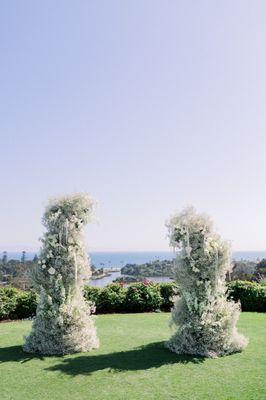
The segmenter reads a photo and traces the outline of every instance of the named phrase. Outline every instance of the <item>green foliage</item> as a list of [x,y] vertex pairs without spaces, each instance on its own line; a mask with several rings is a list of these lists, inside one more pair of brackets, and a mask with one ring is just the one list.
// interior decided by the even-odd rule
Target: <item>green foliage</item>
[[126,291],[125,305],[128,312],[135,312],[154,311],[159,309],[162,303],[162,299],[159,285],[152,283],[145,282],[143,283],[136,283],[129,286]]
[[[179,293],[178,286],[174,283],[165,283],[157,284],[145,282],[126,286],[122,284],[112,284],[102,288],[93,287],[88,285],[84,287],[84,296],[87,301],[95,304],[97,314],[110,313],[141,312],[145,312],[154,311],[159,309],[163,311],[170,311],[174,303],[174,299]],[[36,314],[36,294],[31,291],[21,291],[15,288],[7,287],[5,288],[0,288],[0,320],[9,319],[18,319],[29,318]],[[228,283],[229,291],[229,295],[233,300],[241,302],[243,311],[266,311],[266,286],[256,283],[237,281]]]
[[234,261],[232,270],[230,274],[230,279],[233,280],[250,280],[254,279],[255,276],[256,262],[247,260],[241,260],[239,261]]
[[95,287],[87,285],[83,287],[83,294],[86,300],[95,304],[96,308],[98,308],[98,303],[99,295],[102,289],[98,287]]
[[19,289],[25,290],[29,290],[32,286],[30,277],[32,272],[36,269],[38,261],[38,257],[36,255],[33,260],[27,260],[26,251],[22,251],[21,260],[8,259],[7,253],[5,251],[2,260],[0,260],[0,282],[6,285],[10,285]]
[[14,288],[0,288],[0,320],[7,319],[11,319],[16,309],[18,290]]
[[263,259],[259,262],[258,263],[256,267],[256,273],[260,275],[261,279],[262,278],[266,277],[266,260],[265,258]]
[[[168,299],[163,299],[160,290],[160,285],[151,283],[146,281],[147,282],[132,284],[126,287],[125,285],[115,283],[102,288],[93,288],[89,286],[85,286],[84,292],[85,298],[89,301],[94,302],[96,307],[96,313],[130,312],[146,312],[158,310],[162,304],[167,304]],[[164,295],[167,295],[166,291]]]
[[176,297],[177,297],[179,293],[178,285],[175,283],[161,283],[160,286],[160,291],[162,299],[161,308],[164,311],[170,311],[174,305],[175,296]]
[[84,295],[87,300],[95,303],[96,309],[96,313],[127,312],[147,312],[159,309],[165,311],[169,311],[173,305],[173,298],[177,293],[177,285],[173,283],[156,284],[146,281],[145,282],[133,284],[126,286],[122,284],[113,284],[109,285],[104,288],[98,288],[87,286],[84,289]]
[[125,276],[123,275],[118,277],[112,282],[119,283],[127,283],[125,284],[131,283],[142,282],[147,279],[142,276],[137,275]]
[[260,280],[259,283],[262,285],[266,286],[266,278],[264,278]]
[[[115,282],[124,282],[128,283],[133,282],[140,282],[146,278],[153,277],[157,277],[161,276],[173,278],[174,276],[174,260],[155,260],[142,264],[126,264],[121,270],[122,276],[117,278]],[[252,261],[248,260],[233,260],[232,265],[232,271],[227,275],[227,279],[232,280],[259,280],[265,276],[266,276],[266,259],[262,259],[261,261],[257,262]],[[96,270],[94,266],[93,271],[94,276],[101,275],[103,269],[97,269]]]
[[228,283],[229,295],[232,299],[236,301],[240,301],[241,305],[243,311],[251,311],[266,312],[266,286],[254,282],[242,281],[233,281]]
[[160,276],[169,277],[173,277],[173,274],[174,264],[173,260],[154,260],[156,261],[149,262],[142,264],[139,265],[135,264],[127,264],[121,269],[121,273],[124,275],[130,275],[142,277],[156,277]]
[[34,316],[36,312],[37,301],[36,294],[31,291],[21,291],[15,288],[8,287],[6,288],[0,288],[0,320],[9,319],[19,319],[28,318]]
[[24,292],[20,291],[18,296],[17,298],[17,302],[15,311],[15,315],[16,319],[20,319],[29,318],[35,315],[36,311],[37,303],[37,298],[36,293],[32,291]]
[[110,284],[109,286],[102,288],[99,294],[96,309],[98,313],[112,313],[124,311],[123,310],[125,302],[125,290],[124,290],[122,285],[118,284]]

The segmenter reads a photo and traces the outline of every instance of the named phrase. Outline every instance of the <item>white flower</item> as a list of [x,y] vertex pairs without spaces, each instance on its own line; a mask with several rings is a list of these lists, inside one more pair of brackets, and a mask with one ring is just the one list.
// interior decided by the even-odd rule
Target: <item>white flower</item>
[[192,248],[189,244],[185,249],[188,256],[190,256],[192,249]]
[[192,269],[194,272],[198,272],[201,271],[197,268],[193,266]]
[[42,267],[43,269],[46,268],[46,264],[42,264]]
[[[214,231],[212,222],[207,216],[198,214],[191,208],[187,208],[182,212],[172,217],[168,224],[170,244],[174,242],[182,249],[182,253],[177,255],[175,265],[176,278],[179,284],[181,301],[176,301],[172,314],[172,323],[178,328],[168,343],[168,347],[179,354],[181,353],[196,354],[211,357],[229,354],[241,350],[246,346],[247,340],[236,331],[236,323],[240,309],[234,302],[227,300],[226,294],[225,273],[228,269],[230,248],[227,243],[222,240],[218,234]],[[198,341],[194,332],[199,332],[203,340]]]
[[55,273],[55,269],[52,267],[51,266],[48,270],[49,274],[54,275]]

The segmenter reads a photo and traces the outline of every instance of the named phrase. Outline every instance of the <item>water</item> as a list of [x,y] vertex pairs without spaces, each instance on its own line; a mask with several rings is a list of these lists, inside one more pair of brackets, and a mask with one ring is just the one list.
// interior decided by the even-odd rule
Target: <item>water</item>
[[[140,264],[156,260],[170,260],[174,257],[172,252],[168,251],[161,251],[155,252],[148,251],[144,252],[90,252],[91,261],[95,266],[97,268],[109,268],[113,267],[120,268],[126,264],[130,263],[133,264]],[[243,259],[251,261],[256,261],[259,259],[266,258],[266,251],[238,251],[232,253],[232,259],[239,260]],[[97,287],[103,287],[110,283],[116,278],[121,276],[120,270],[112,273],[110,275],[100,279],[95,279],[90,281],[90,285]],[[172,280],[167,277],[147,277],[147,279],[156,282],[168,282]],[[19,260],[21,257],[21,252],[8,252],[8,259],[15,259]],[[26,252],[26,259],[31,260],[36,253],[30,252]]]
[[[163,260],[165,259],[170,260],[173,258],[173,253],[170,251],[146,251],[142,252],[91,252],[90,254],[92,263],[98,268],[121,267],[128,263],[135,264],[141,264],[147,262],[152,261],[156,259]],[[251,261],[256,261],[259,259],[266,258],[266,251],[237,251],[232,253],[232,258],[236,260],[244,259]],[[15,259],[19,260],[21,257],[21,252],[8,252],[8,259]],[[26,259],[31,260],[36,253],[32,252],[26,252]]]
[[[173,252],[135,252],[127,253],[123,252],[111,253],[103,252],[101,253],[92,253],[91,256],[92,261],[96,267],[103,267],[105,268],[109,266],[113,267],[117,267],[122,266],[128,263],[136,264],[140,264],[151,261],[157,259],[163,260],[166,259],[170,260],[173,259]],[[266,251],[240,251],[232,253],[232,259],[239,260],[243,259],[251,261],[256,261],[259,259],[266,258]],[[109,276],[107,276],[101,279],[95,280],[90,280],[90,285],[98,287],[103,287],[112,282],[116,278],[121,276],[121,272],[114,272]],[[167,277],[146,277],[146,279],[155,282],[171,282],[171,279]]]
[[[89,285],[96,287],[103,287],[111,283],[118,277],[123,276],[120,271],[115,271],[117,272],[112,272],[110,275],[100,279],[94,279],[90,280]],[[172,280],[171,278],[167,277],[147,277],[145,278],[149,281],[152,281],[157,283],[164,282],[171,282]]]
[[127,264],[141,264],[152,261],[157,260],[162,260],[167,259],[171,260],[173,257],[173,253],[169,251],[165,251],[151,252],[145,251],[147,252],[93,252],[89,255],[91,255],[91,260],[94,265],[99,268],[101,267],[105,268],[112,267],[121,267]]
[[112,282],[112,281],[118,277],[122,276],[121,275],[120,271],[116,271],[118,272],[112,272],[110,276],[107,276],[100,279],[94,279],[90,280],[89,285],[96,287],[103,287],[107,285]]

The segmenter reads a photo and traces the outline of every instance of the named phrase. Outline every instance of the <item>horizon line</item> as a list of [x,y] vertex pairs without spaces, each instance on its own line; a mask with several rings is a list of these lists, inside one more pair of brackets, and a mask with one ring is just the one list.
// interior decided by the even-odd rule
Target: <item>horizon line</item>
[[[149,253],[154,252],[174,252],[173,249],[169,248],[170,249],[156,249],[152,250],[148,249],[142,250],[110,250],[106,249],[102,250],[98,250],[86,249],[87,252],[92,253],[131,253],[129,252],[136,253],[141,253],[145,252]],[[17,253],[25,251],[29,253],[37,253],[41,250],[39,249],[31,249],[29,250],[22,249],[18,250],[0,250],[0,254],[6,251],[8,253]],[[232,252],[266,252],[266,249],[255,249],[250,250],[238,249],[232,249]]]

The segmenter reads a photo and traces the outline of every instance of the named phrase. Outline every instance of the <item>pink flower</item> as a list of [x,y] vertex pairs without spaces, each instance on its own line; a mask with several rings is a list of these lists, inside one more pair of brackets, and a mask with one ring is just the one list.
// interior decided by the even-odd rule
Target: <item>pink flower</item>
[[143,282],[145,286],[147,286],[151,284],[151,281],[149,281],[145,279]]

